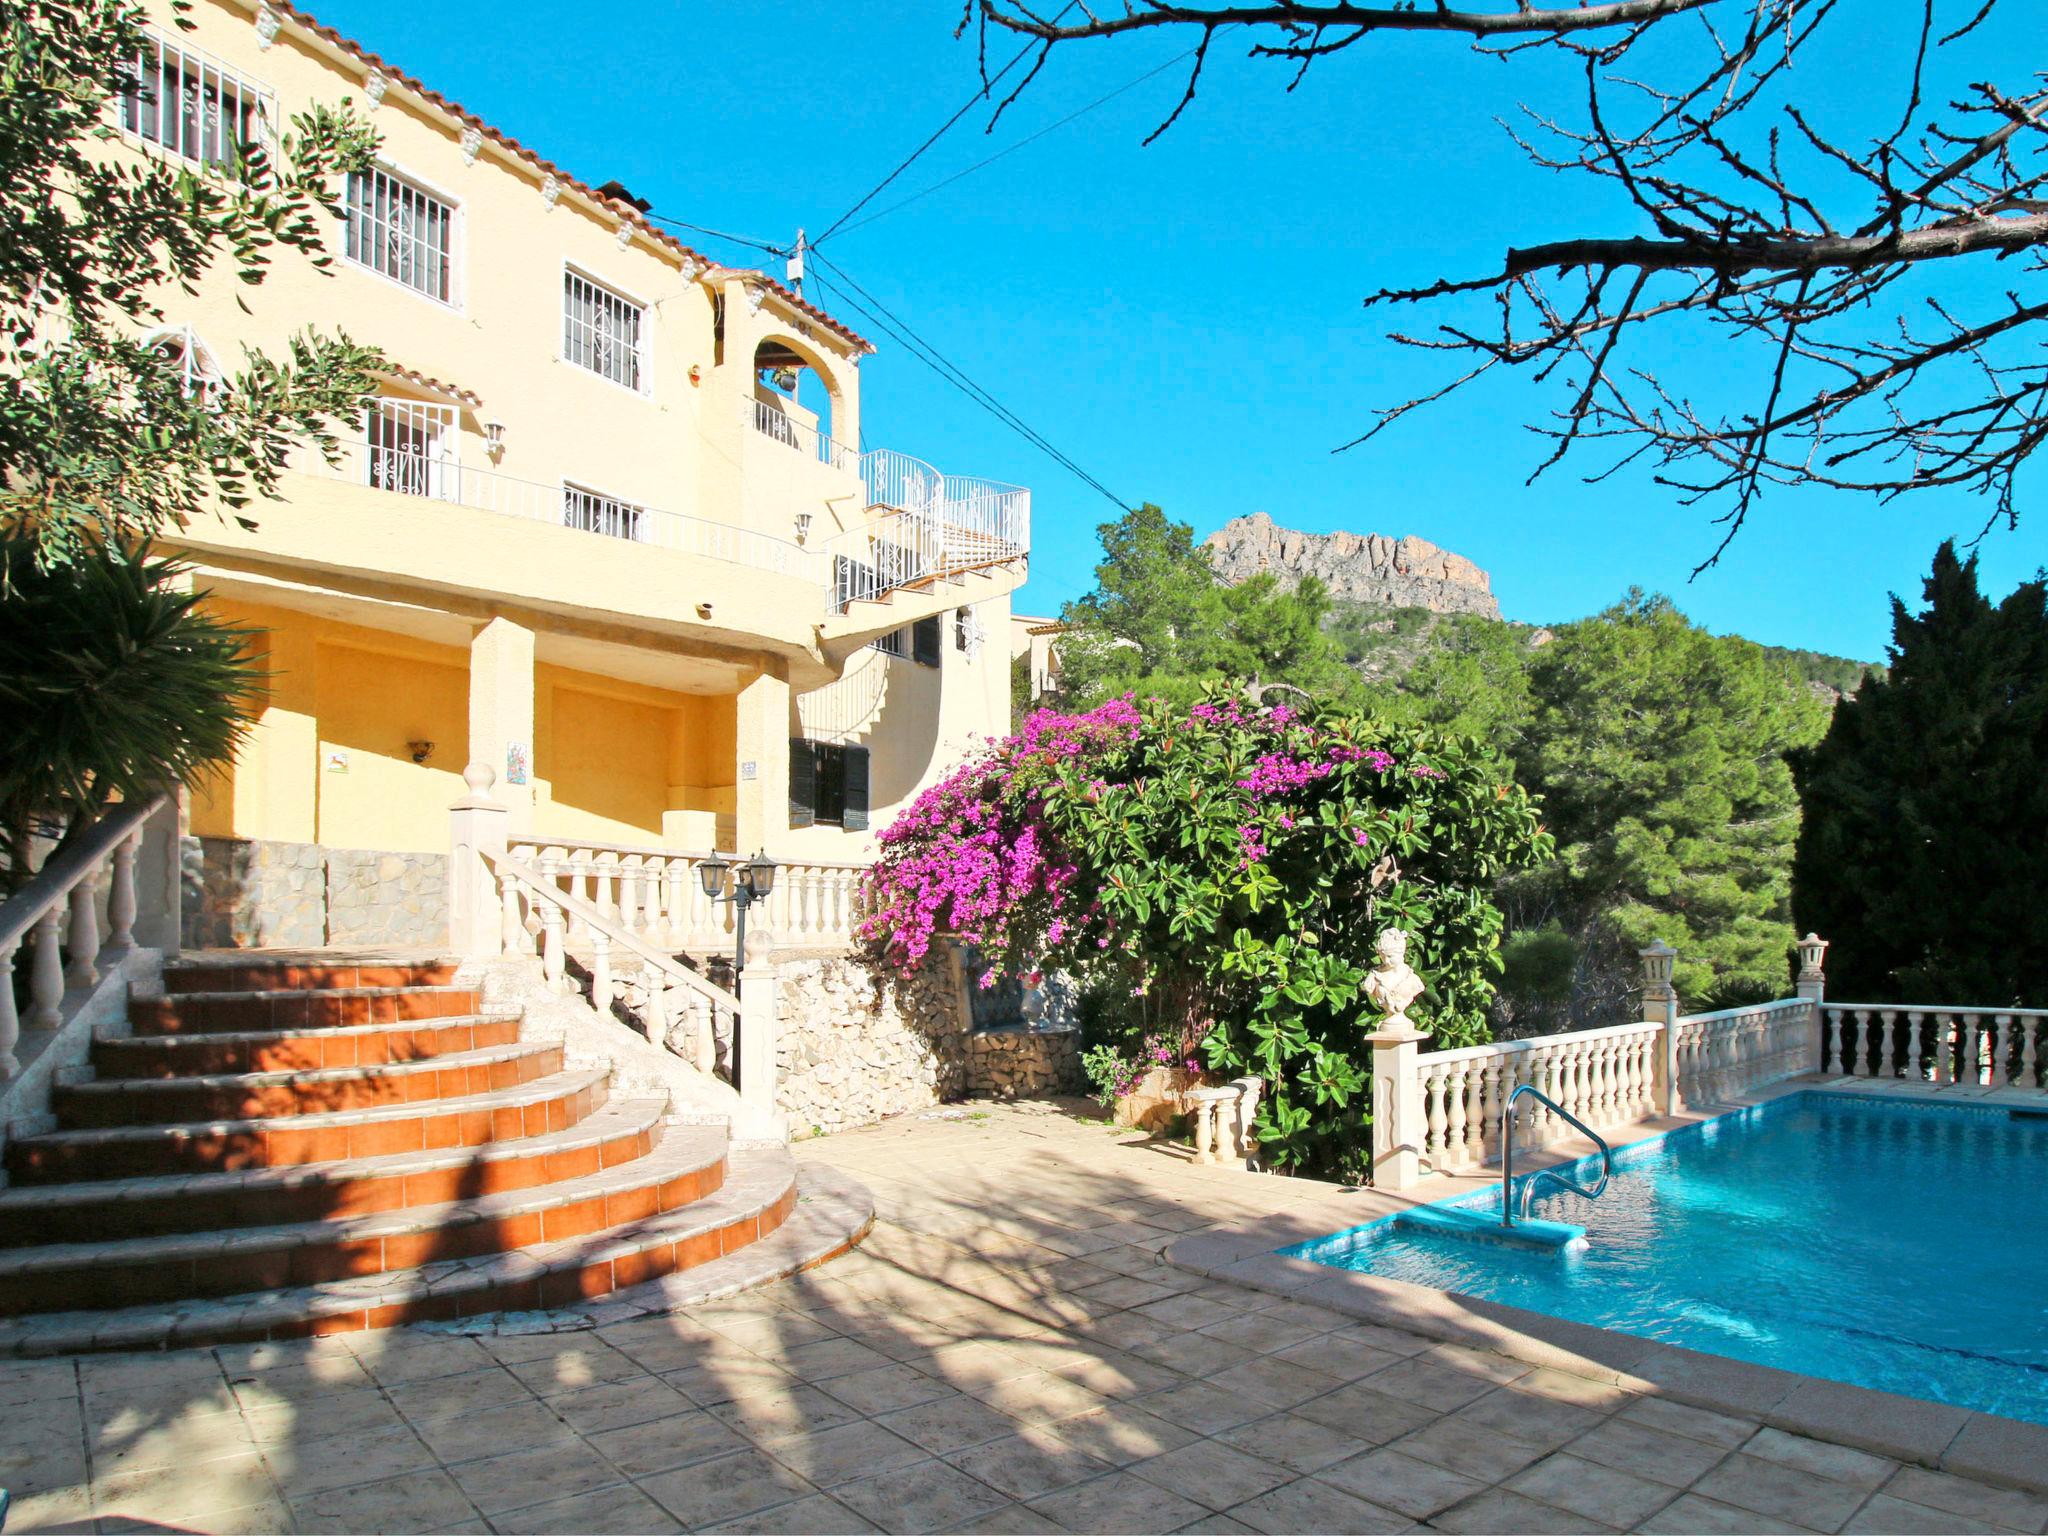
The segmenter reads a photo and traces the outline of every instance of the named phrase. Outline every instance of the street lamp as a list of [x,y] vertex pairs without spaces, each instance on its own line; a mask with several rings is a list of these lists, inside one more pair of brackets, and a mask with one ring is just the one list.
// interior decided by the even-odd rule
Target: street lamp
[[[777,864],[762,850],[746,862],[727,861],[714,852],[698,864],[702,890],[713,903],[729,899],[735,907],[736,927],[733,973],[733,993],[738,997],[745,963],[747,909],[756,901],[765,901],[772,892]],[[736,1019],[732,1036],[732,1067],[733,1087],[738,1088],[742,1071],[741,1054],[741,1031]],[[730,874],[730,895],[725,891]]]

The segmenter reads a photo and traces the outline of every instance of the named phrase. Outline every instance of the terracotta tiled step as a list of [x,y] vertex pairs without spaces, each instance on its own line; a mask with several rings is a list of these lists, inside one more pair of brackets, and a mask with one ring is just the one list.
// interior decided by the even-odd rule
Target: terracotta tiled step
[[480,998],[475,988],[451,986],[388,986],[317,991],[285,990],[216,991],[179,993],[159,999],[130,999],[127,1012],[135,1035],[269,1031],[392,1022],[472,1014],[480,1010]]
[[52,1093],[52,1108],[64,1128],[170,1124],[215,1119],[247,1119],[321,1113],[464,1097],[511,1088],[560,1071],[563,1047],[557,1042],[515,1042],[416,1060],[304,1071],[237,1073],[193,1077],[125,1079],[60,1086]]
[[370,1024],[298,1030],[154,1035],[94,1041],[91,1062],[100,1078],[169,1078],[231,1073],[310,1070],[421,1059],[509,1043],[519,1038],[520,1014],[516,1010],[387,1024]]
[[505,1141],[545,1134],[580,1123],[605,1099],[605,1069],[562,1071],[512,1089],[466,1097],[355,1110],[202,1123],[92,1128],[16,1138],[7,1147],[7,1168],[17,1183],[120,1178],[323,1162]]
[[459,966],[454,962],[421,963],[290,961],[236,961],[172,962],[165,965],[163,975],[165,990],[172,993],[216,991],[277,990],[443,985],[451,982]]
[[707,1199],[615,1229],[568,1241],[540,1243],[519,1251],[236,1297],[105,1311],[49,1313],[0,1322],[0,1354],[33,1355],[291,1338],[576,1303],[733,1254],[779,1229],[797,1202],[794,1167],[786,1150],[745,1148],[728,1153],[726,1183]]
[[610,1102],[574,1127],[516,1140],[323,1163],[209,1173],[19,1186],[0,1190],[0,1247],[99,1240],[116,1233],[126,1236],[198,1232],[352,1217],[521,1189],[581,1177],[650,1154],[661,1140],[664,1100],[651,1098]]
[[653,1153],[581,1177],[524,1189],[340,1220],[322,1220],[229,1232],[201,1232],[0,1250],[0,1316],[92,1306],[114,1308],[247,1293],[273,1287],[315,1284],[589,1239],[704,1200],[724,1182],[727,1135],[724,1127],[671,1127]]

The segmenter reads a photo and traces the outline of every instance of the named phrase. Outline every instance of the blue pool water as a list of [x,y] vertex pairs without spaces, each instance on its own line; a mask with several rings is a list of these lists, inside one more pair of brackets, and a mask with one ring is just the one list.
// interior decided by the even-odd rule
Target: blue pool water
[[[1807,1092],[1720,1117],[1618,1151],[1610,1187],[1595,1201],[1539,1186],[1530,1214],[1585,1227],[1588,1241],[1567,1251],[1526,1249],[1395,1228],[1389,1219],[1284,1250],[1296,1256],[1806,1374],[2048,1423],[2048,1119],[1971,1106],[1924,1106]],[[1498,1189],[1448,1204],[1498,1216]],[[1573,1171],[1589,1182],[1598,1169],[1597,1157]]]

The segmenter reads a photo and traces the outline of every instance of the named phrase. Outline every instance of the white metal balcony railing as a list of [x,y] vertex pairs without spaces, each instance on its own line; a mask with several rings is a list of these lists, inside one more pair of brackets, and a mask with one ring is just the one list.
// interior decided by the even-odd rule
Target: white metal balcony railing
[[291,467],[303,473],[418,499],[443,502],[799,577],[829,592],[832,612],[842,612],[854,601],[876,601],[902,586],[970,571],[1023,556],[1029,549],[1029,490],[986,480],[941,475],[924,462],[887,449],[860,455],[758,401],[745,402],[760,434],[862,478],[867,507],[880,514],[811,548],[744,527],[623,501],[631,516],[592,518],[588,507],[596,493],[582,486],[529,481],[456,462],[452,432],[415,436],[383,434],[342,441],[332,463],[310,448],[294,454]]
[[[905,585],[967,572],[1023,556],[1029,549],[1030,492],[1025,488],[976,477],[948,476],[910,455],[887,449],[858,454],[762,402],[749,400],[753,425],[763,435],[841,468],[859,467],[868,508],[884,514],[826,540],[822,550],[830,558],[834,610],[843,612],[853,601],[874,601]],[[799,432],[810,432],[816,446],[809,446]]]
[[339,461],[331,465],[314,450],[295,456],[294,467],[307,473],[428,500],[435,500],[566,528],[594,536],[617,538],[823,582],[822,556],[795,543],[749,529],[632,503],[630,517],[592,517],[593,492],[579,485],[532,482],[495,472],[461,465],[449,458],[368,441],[343,441]]
[[770,402],[754,399],[746,402],[755,431],[835,469],[857,472],[859,456],[854,450],[819,432],[815,425],[797,418]]

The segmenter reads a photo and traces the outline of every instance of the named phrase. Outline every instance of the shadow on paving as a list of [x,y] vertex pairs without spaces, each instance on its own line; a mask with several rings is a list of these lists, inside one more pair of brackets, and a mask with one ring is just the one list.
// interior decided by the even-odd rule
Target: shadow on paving
[[1286,1213],[1328,1231],[1373,1214],[1369,1198],[1310,1183],[1197,1170],[1171,1149],[1135,1153],[1104,1129],[1037,1106],[998,1109],[985,1120],[898,1121],[801,1149],[874,1184],[882,1218],[860,1250],[761,1290],[671,1315],[628,1315],[651,1288],[567,1312],[507,1319],[488,1337],[417,1327],[299,1342],[0,1366],[7,1442],[6,1476],[27,1473],[11,1529],[401,1531],[1590,1530],[2048,1528],[2048,1503],[1411,1335],[1170,1269],[1158,1254],[1182,1234]]

